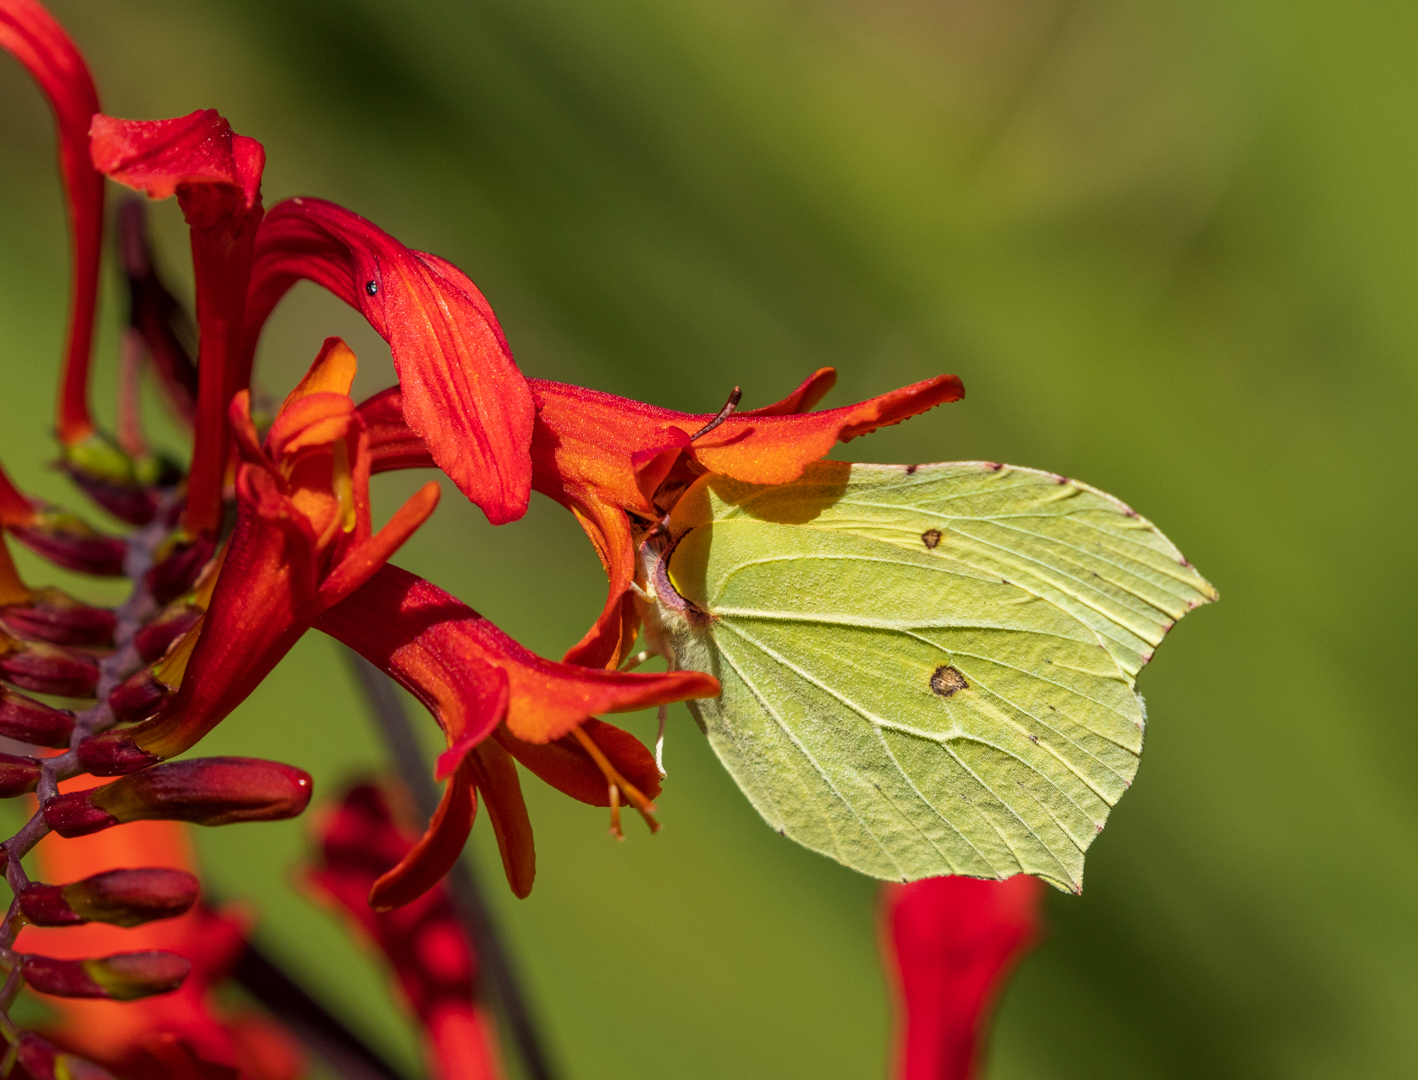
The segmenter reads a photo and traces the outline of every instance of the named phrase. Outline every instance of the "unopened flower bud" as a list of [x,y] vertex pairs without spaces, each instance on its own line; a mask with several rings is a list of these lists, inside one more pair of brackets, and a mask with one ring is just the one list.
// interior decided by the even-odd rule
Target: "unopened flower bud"
[[37,759],[0,753],[0,799],[10,798],[32,792],[36,789],[40,775],[41,762]]
[[27,984],[36,991],[61,997],[96,998],[129,1001],[175,990],[182,984],[191,968],[190,960],[175,954],[155,950],[115,954],[101,958],[82,960],[66,960],[34,955],[21,956],[21,972]]
[[67,748],[75,722],[72,714],[67,711],[53,708],[0,685],[0,734],[27,744],[56,748]]
[[127,547],[122,539],[101,534],[75,516],[51,507],[41,506],[36,508],[35,517],[26,524],[8,526],[10,533],[40,556],[61,567],[96,576],[123,576]]
[[170,604],[136,633],[132,643],[145,663],[153,663],[164,655],[171,644],[192,628],[202,617],[202,608],[189,603]]
[[67,926],[93,921],[128,927],[181,915],[195,902],[200,888],[196,877],[182,870],[159,868],[114,869],[62,886],[32,883],[25,887],[19,897],[21,911],[30,922],[40,926]]
[[115,1080],[110,1073],[97,1064],[71,1054],[61,1052],[46,1040],[31,1032],[20,1032],[17,1043],[18,1059],[26,1074],[34,1080]]
[[61,836],[70,837],[96,832],[116,824],[143,819],[176,820],[211,826],[248,821],[282,820],[302,813],[312,794],[312,779],[303,770],[279,763],[250,758],[218,757],[168,762],[132,773],[104,786],[55,796],[43,804],[44,821]]
[[[167,685],[157,678],[151,667],[144,667],[111,691],[108,700],[109,705],[118,721],[122,723],[135,723],[157,714],[174,693],[174,688]],[[154,757],[143,763],[148,764],[159,759]],[[95,775],[110,775],[104,772]]]
[[167,458],[151,455],[132,457],[107,436],[95,431],[86,438],[63,448],[60,465],[89,496],[120,520],[139,527],[152,521],[158,505],[155,488],[173,486],[181,477],[181,470]]
[[0,609],[0,617],[15,633],[30,639],[68,646],[95,647],[111,645],[117,619],[111,610],[80,603],[57,588],[31,589],[29,601]]
[[17,686],[34,691],[68,697],[90,697],[94,694],[99,675],[98,664],[92,657],[40,642],[22,641],[0,630],[0,677]]
[[209,534],[201,534],[194,538],[179,534],[158,552],[156,563],[145,578],[149,590],[159,604],[166,604],[192,589],[216,549],[216,539]]

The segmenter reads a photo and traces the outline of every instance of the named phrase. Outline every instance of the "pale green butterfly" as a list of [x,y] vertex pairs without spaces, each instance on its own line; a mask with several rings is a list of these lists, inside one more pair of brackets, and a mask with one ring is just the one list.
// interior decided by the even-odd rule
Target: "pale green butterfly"
[[760,487],[709,474],[696,481],[642,548],[642,607],[649,643],[675,667],[709,671],[721,681],[722,697],[688,703],[728,771],[773,829],[866,874],[896,881],[954,873],[995,879],[1028,872],[1074,892],[1081,888],[1084,853],[1137,771],[1146,713],[1133,679],[1177,619],[1218,595],[1155,526],[1115,499],[1072,479],[1028,469],[977,462],[908,466],[856,465],[823,461],[790,484]]

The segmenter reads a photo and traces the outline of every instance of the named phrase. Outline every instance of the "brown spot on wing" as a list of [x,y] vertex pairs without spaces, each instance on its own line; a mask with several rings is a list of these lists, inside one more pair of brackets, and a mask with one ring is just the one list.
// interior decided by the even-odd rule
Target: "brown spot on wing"
[[968,688],[968,684],[961,672],[953,666],[943,665],[934,670],[929,681],[932,691],[941,697],[949,697],[960,691]]
[[929,550],[934,550],[939,544],[942,538],[942,532],[936,528],[931,528],[921,533],[921,539],[925,546]]

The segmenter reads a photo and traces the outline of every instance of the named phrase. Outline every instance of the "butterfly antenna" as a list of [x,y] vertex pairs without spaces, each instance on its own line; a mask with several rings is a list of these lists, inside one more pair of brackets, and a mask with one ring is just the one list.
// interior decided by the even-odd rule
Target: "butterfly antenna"
[[741,388],[737,386],[732,390],[725,405],[715,417],[707,424],[690,437],[691,442],[695,441],[706,435],[718,427],[734,413],[741,398]]

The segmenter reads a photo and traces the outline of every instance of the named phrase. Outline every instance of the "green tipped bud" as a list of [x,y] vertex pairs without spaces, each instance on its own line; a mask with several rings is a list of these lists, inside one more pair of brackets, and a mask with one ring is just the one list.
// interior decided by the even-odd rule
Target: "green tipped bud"
[[194,903],[199,891],[198,881],[192,874],[175,869],[144,868],[112,870],[63,886],[32,883],[20,893],[20,909],[30,922],[43,926],[75,925],[93,921],[128,927],[181,915]]
[[63,997],[94,998],[128,1001],[169,992],[178,988],[190,972],[191,962],[176,954],[158,951],[144,951],[118,954],[89,960],[65,960],[33,955],[21,956],[21,974],[34,991]]

